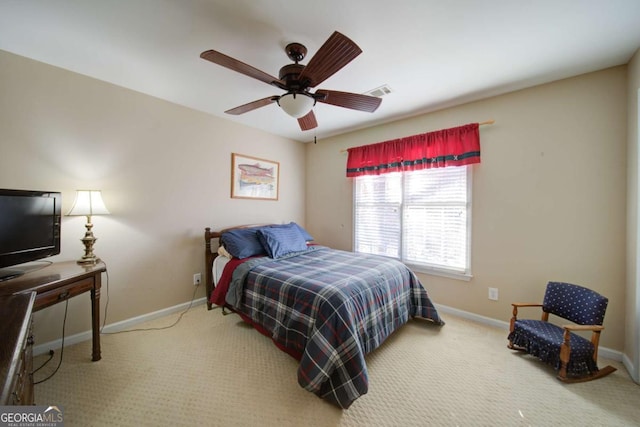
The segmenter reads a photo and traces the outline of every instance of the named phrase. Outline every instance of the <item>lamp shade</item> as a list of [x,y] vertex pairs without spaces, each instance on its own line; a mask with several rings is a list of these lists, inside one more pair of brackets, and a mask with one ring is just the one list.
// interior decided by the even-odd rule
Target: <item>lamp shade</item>
[[103,201],[100,190],[77,190],[74,203],[67,215],[72,216],[82,216],[101,215],[110,214]]
[[299,118],[303,117],[309,113],[315,104],[315,99],[304,94],[288,92],[280,97],[278,101],[279,106],[289,115],[295,118]]

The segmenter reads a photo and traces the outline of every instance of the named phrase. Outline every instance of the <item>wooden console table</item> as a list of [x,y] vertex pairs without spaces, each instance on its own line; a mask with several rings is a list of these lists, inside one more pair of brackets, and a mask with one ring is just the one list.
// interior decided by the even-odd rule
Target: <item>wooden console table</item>
[[44,267],[30,271],[19,277],[0,283],[0,298],[10,295],[36,293],[33,311],[37,311],[88,291],[90,291],[92,312],[92,361],[97,361],[101,359],[100,337],[100,302],[101,274],[107,270],[105,264],[100,262],[94,265],[82,265],[72,261],[53,263]]
[[32,312],[36,294],[32,293],[19,294],[0,298],[0,316],[2,323],[0,327],[2,343],[0,347],[0,405],[34,405],[33,380],[33,357],[32,353],[33,339],[31,324]]

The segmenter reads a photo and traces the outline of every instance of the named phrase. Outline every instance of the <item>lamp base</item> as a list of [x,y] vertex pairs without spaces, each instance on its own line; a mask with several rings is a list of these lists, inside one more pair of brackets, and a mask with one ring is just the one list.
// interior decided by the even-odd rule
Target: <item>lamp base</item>
[[77,263],[83,265],[93,265],[99,262],[101,260],[93,254],[93,248],[94,244],[97,239],[93,234],[92,229],[91,217],[87,215],[87,223],[85,224],[86,230],[85,236],[81,240],[85,247],[85,253],[81,259],[77,260]]
[[85,265],[94,265],[100,262],[100,258],[94,256],[92,257],[84,257],[76,261],[78,263],[76,264]]

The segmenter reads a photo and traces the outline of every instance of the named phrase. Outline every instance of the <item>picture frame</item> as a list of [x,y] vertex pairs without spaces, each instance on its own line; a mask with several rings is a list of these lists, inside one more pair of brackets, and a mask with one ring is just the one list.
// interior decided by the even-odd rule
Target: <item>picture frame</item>
[[232,153],[231,176],[231,198],[244,199],[278,200],[279,196],[279,171],[280,167],[279,162],[240,154],[236,153]]

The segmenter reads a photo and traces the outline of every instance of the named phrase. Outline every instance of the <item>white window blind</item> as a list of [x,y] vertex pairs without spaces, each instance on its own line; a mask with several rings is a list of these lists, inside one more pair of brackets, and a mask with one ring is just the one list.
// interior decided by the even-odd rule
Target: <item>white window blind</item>
[[465,275],[470,275],[469,247],[470,243],[470,198],[469,166],[426,169],[418,171],[358,177],[354,179],[355,251],[394,257],[428,272],[440,272]]

